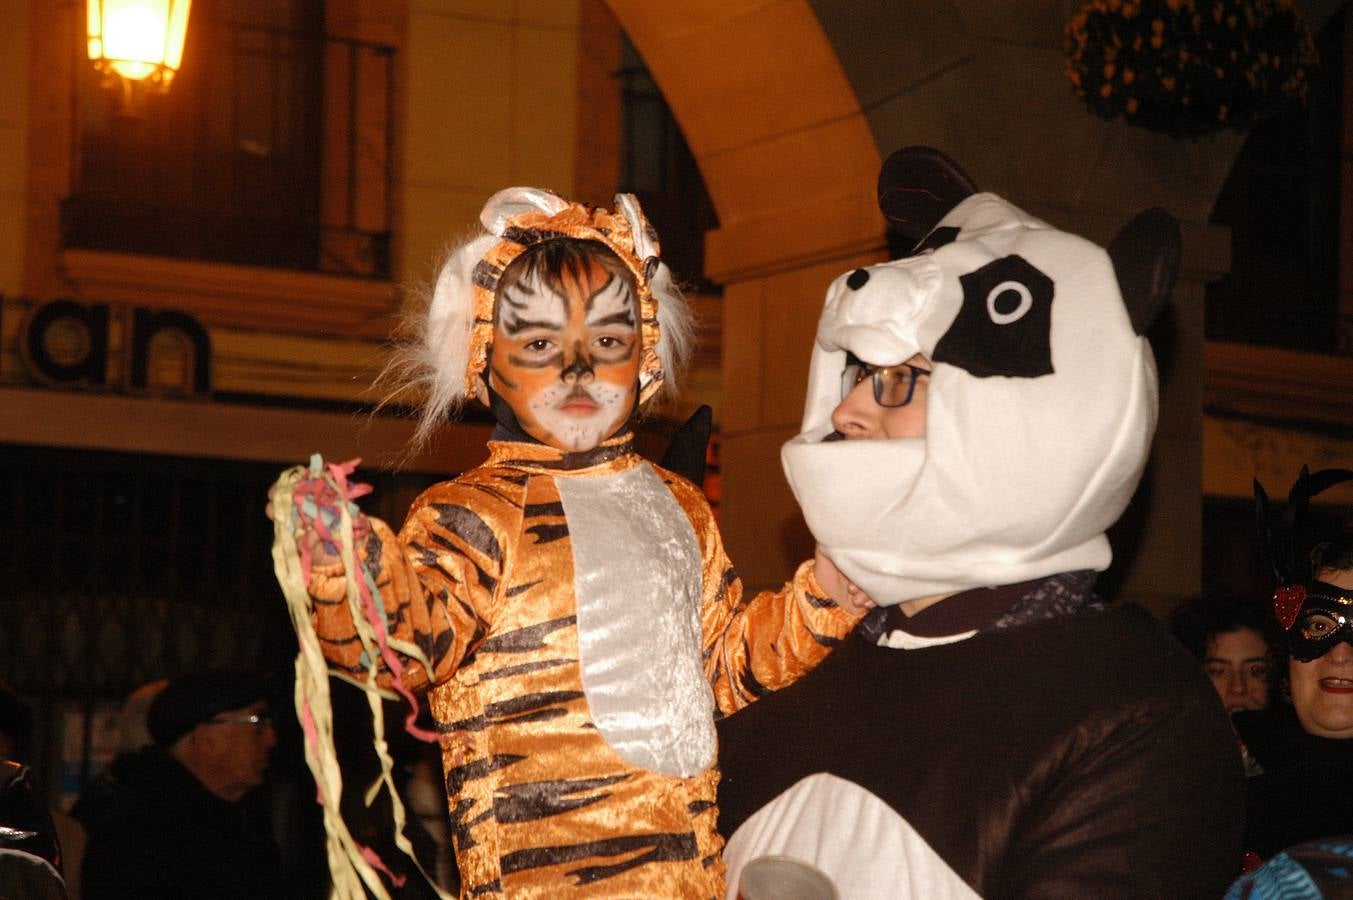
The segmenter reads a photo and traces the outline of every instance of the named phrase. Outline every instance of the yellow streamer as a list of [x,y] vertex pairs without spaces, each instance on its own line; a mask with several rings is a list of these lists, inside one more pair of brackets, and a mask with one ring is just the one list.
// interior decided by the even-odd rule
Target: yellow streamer
[[[335,900],[366,900],[365,886],[377,900],[391,900],[388,891],[340,815],[342,777],[333,738],[333,713],[328,681],[330,673],[311,619],[312,604],[292,522],[294,490],[301,481],[321,477],[338,496],[344,496],[339,484],[315,456],[308,468],[300,465],[284,472],[277,482],[272,499],[274,514],[274,541],[272,551],[277,578],[281,585],[300,647],[295,664],[295,701],[297,714],[306,733],[305,756],[320,793],[326,834],[326,849],[333,886],[331,897]],[[440,899],[452,900],[422,869],[404,832],[406,812],[393,780],[393,763],[386,740],[382,700],[395,698],[393,693],[379,689],[376,678],[381,656],[376,633],[363,614],[357,578],[363,573],[357,558],[351,511],[346,499],[336,505],[339,516],[337,537],[344,566],[350,612],[368,662],[367,678],[358,681],[336,673],[362,688],[369,704],[380,773],[363,795],[368,808],[384,786],[391,797],[395,845],[411,859]],[[387,645],[427,666],[423,652],[412,644],[387,638]],[[373,598],[379,605],[379,594],[372,585]]]

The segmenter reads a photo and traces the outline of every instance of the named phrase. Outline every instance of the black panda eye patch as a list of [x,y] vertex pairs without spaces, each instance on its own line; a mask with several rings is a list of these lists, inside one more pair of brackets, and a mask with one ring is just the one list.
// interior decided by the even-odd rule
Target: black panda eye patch
[[933,362],[953,365],[977,377],[1003,376],[1032,378],[1053,373],[1050,348],[1050,334],[1054,281],[1018,254],[993,261],[958,278],[963,290],[962,306],[953,323],[937,344],[932,358]]
[[1005,281],[989,291],[987,299],[988,314],[993,323],[1000,325],[1006,325],[1017,321],[1033,308],[1033,297],[1028,287],[1018,281]]

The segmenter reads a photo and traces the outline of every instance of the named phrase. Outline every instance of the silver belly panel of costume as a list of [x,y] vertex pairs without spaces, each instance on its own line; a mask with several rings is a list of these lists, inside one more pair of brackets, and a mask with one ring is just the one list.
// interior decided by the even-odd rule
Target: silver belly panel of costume
[[706,770],[715,759],[714,700],[703,670],[700,616],[702,596],[702,560],[698,541],[683,509],[650,466],[643,464],[613,475],[556,479],[568,524],[574,559],[578,634],[584,690],[593,720],[604,739],[626,762],[666,774],[688,777]]

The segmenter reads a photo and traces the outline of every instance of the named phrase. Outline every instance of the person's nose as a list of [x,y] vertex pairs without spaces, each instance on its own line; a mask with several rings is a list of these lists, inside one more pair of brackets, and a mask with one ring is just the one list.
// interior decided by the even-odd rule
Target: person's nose
[[1248,685],[1246,676],[1243,671],[1233,670],[1228,679],[1227,689],[1229,694],[1237,696],[1244,696],[1247,692]]
[[571,380],[577,382],[594,375],[594,371],[580,341],[574,343],[572,358],[561,372],[561,380],[566,382]]
[[834,429],[849,439],[878,437],[881,433],[881,409],[874,400],[871,378],[866,378],[855,386],[834,410],[831,417]]
[[1347,640],[1344,640],[1335,645],[1327,654],[1330,661],[1343,664],[1353,664],[1353,643]]

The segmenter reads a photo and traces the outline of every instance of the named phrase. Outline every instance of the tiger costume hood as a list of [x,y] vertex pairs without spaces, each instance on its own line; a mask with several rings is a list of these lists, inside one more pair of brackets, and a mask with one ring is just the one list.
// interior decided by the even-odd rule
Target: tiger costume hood
[[530,187],[511,187],[491,195],[479,215],[482,230],[451,250],[442,264],[424,311],[415,326],[414,340],[403,348],[396,362],[397,380],[423,388],[425,396],[415,443],[422,443],[447,415],[471,398],[490,406],[485,373],[492,346],[497,286],[507,266],[529,247],[551,240],[567,238],[599,242],[616,255],[633,277],[638,306],[641,354],[638,394],[641,407],[663,392],[675,394],[676,378],[690,351],[693,327],[689,308],[661,257],[659,239],[633,194],[615,194],[613,211],[569,201],[549,191]]
[[[1164,210],[1148,210],[1129,223],[1107,249],[1039,221],[996,195],[978,192],[954,161],[929,148],[906,148],[889,157],[879,179],[879,203],[895,234],[915,249],[901,259],[851,271],[829,287],[812,356],[802,432],[781,451],[785,471],[810,528],[827,555],[880,605],[1023,581],[1071,570],[1104,570],[1112,557],[1104,531],[1122,514],[1146,464],[1158,412],[1155,361],[1143,333],[1170,292],[1178,260],[1178,225]],[[920,353],[932,362],[925,437],[828,442],[848,351],[873,365],[897,365]]]

